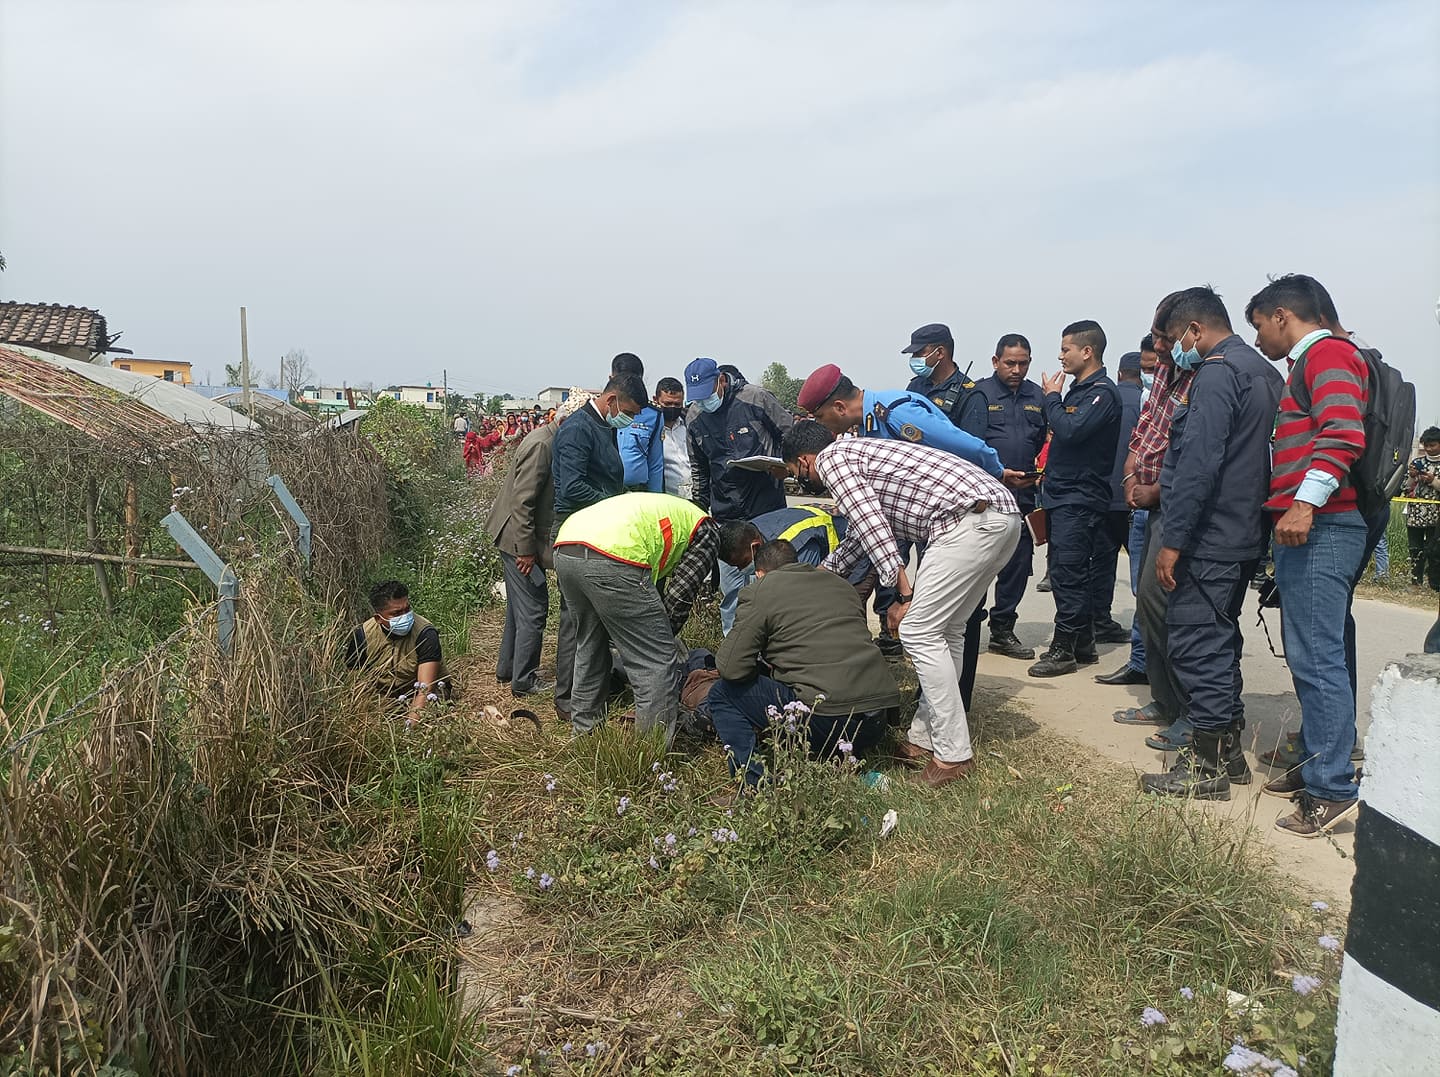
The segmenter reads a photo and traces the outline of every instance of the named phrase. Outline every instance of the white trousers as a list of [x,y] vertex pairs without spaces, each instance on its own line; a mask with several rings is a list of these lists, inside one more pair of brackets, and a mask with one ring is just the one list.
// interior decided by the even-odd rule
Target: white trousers
[[954,763],[973,758],[967,718],[958,686],[962,670],[966,623],[1019,543],[1021,516],[992,509],[966,515],[959,525],[928,543],[914,582],[912,600],[899,628],[900,639],[916,671],[924,695],[908,733],[910,743],[932,751],[939,762]]

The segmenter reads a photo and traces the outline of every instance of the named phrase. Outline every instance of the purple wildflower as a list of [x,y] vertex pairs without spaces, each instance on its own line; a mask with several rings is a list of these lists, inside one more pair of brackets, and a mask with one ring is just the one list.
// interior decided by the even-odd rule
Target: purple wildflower
[[1341,947],[1340,941],[1335,937],[1327,934],[1320,936],[1317,940],[1318,944],[1321,948],[1333,953],[1339,951]]
[[1142,1025],[1150,1027],[1167,1023],[1167,1019],[1161,1011],[1152,1007],[1145,1007],[1142,1011],[1140,1018]]
[[658,870],[660,867],[660,863],[654,855],[649,856],[648,864],[651,868]]
[[553,877],[547,873],[542,873],[538,881],[538,885],[541,890],[547,890],[551,888],[555,881]]
[[1321,985],[1321,981],[1318,977],[1302,974],[1295,974],[1292,979],[1292,989],[1301,996],[1308,996]]
[[500,863],[498,853],[493,849],[489,849],[486,855],[486,867],[488,871],[492,873],[499,869]]
[[535,869],[531,865],[525,869],[525,877],[529,880],[533,880],[536,875]]
[[1316,900],[1311,903],[1312,909],[1318,912],[1323,912],[1328,911],[1329,908],[1328,903],[1320,900]]
[[522,1066],[518,1064],[513,1064],[508,1066],[505,1071],[506,1077],[518,1077],[522,1072]]
[[1180,996],[1186,1001],[1192,1001],[1194,997],[1194,992],[1189,986],[1182,986],[1179,991]]
[[554,793],[556,789],[557,783],[553,775],[554,774],[546,773],[542,776],[545,783],[545,791],[548,793]]
[[631,803],[631,798],[627,796],[621,796],[617,804],[616,811],[617,816],[623,816]]

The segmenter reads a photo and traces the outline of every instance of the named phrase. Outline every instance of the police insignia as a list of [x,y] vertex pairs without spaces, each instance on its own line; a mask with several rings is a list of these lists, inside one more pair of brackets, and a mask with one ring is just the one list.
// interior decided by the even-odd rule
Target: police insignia
[[912,442],[920,442],[923,436],[922,432],[919,428],[912,424],[907,423],[901,426],[899,432],[901,437]]
[[943,407],[945,400],[944,396],[937,396],[930,398],[935,405]]
[[889,412],[887,407],[877,401],[871,409],[876,420],[883,422],[887,419]]

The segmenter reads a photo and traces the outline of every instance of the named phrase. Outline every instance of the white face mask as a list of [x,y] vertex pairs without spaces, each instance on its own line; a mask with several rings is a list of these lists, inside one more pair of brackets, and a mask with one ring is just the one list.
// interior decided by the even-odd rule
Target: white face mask
[[1155,378],[1154,373],[1142,371],[1141,374],[1142,382],[1144,389],[1149,389],[1153,388]]

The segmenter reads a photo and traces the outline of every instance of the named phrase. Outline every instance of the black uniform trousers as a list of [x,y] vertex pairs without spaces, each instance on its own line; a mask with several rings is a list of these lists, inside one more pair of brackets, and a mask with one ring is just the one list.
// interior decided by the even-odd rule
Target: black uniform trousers
[[1257,562],[1221,562],[1182,556],[1174,568],[1175,590],[1170,593],[1166,614],[1170,666],[1188,702],[1188,716],[1198,732],[1221,733],[1235,720],[1243,724],[1241,656],[1243,642],[1239,619],[1243,601]]
[[1111,620],[1115,584],[1117,576],[1119,551],[1128,544],[1130,511],[1113,509],[1103,514],[1104,522],[1097,539],[1091,574],[1093,593],[1092,606],[1096,622]]
[[1047,519],[1049,530],[1049,574],[1056,611],[1054,624],[1057,633],[1083,634],[1091,631],[1095,615],[1095,586],[1092,580],[1096,555],[1101,546],[1108,506],[1096,508],[1078,504],[1065,504],[1047,508]]
[[[1023,597],[1029,580],[1033,573],[1034,544],[1029,528],[1022,523],[1019,542],[1012,556],[1000,572],[995,583],[994,602],[990,610],[991,626],[1013,630],[1018,605]],[[1033,510],[1034,506],[1021,504],[1022,514]]]

